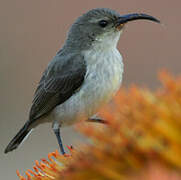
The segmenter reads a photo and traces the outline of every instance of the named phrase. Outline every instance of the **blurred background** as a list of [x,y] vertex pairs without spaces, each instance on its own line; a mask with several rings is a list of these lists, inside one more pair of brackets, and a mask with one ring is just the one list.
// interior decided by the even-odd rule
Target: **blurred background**
[[[1,101],[0,106],[0,173],[2,178],[7,180],[18,179],[14,170],[19,169],[22,173],[27,169],[32,167],[34,160],[46,157],[48,153],[58,148],[57,142],[49,124],[42,125],[35,130],[24,144],[17,150],[6,155],[2,152],[11,139],[21,127],[27,119],[30,106],[35,89],[43,71],[56,52],[60,49],[65,39],[67,31],[70,26],[79,15],[93,8],[102,7],[106,7],[114,9],[122,14],[134,12],[143,12],[154,16],[160,19],[164,25],[161,25],[146,21],[136,21],[128,24],[119,42],[119,49],[123,56],[125,67],[123,86],[127,87],[131,84],[136,84],[154,89],[160,85],[157,79],[157,73],[161,68],[166,68],[171,72],[175,74],[180,73],[181,63],[180,45],[181,41],[181,25],[180,21],[181,17],[181,1],[177,0],[172,1],[166,0],[149,1],[141,0],[111,0],[94,0],[88,1],[78,0],[74,1],[66,0],[4,0],[0,0],[0,97]],[[63,140],[64,144],[78,146],[78,142],[84,141],[84,138],[76,132],[74,132],[72,127],[62,129]]]

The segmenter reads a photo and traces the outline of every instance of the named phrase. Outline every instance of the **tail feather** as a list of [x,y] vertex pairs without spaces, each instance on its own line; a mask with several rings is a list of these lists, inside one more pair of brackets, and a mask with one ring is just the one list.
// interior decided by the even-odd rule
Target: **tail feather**
[[5,153],[7,153],[17,148],[29,134],[31,131],[32,130],[27,127],[29,127],[28,125],[30,124],[26,123],[20,130],[16,135],[10,142],[6,148],[4,152]]

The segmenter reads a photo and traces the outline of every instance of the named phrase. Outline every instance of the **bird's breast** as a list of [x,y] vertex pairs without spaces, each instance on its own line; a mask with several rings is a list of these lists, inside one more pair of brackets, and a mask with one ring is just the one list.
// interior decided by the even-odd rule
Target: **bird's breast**
[[120,87],[122,81],[123,67],[122,57],[119,52],[116,48],[112,48],[114,49],[102,50],[96,50],[88,51],[84,53],[84,57],[87,65],[87,71],[84,86],[86,92],[87,90],[86,96],[87,96],[86,100],[89,105],[89,108],[90,114],[95,111],[101,106],[108,102],[114,95]]

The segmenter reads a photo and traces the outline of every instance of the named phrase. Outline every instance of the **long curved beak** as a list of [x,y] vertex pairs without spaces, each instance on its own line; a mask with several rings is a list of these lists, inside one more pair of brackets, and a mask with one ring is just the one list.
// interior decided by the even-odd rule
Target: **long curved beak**
[[122,26],[126,23],[130,21],[139,20],[148,20],[153,21],[157,23],[161,23],[159,22],[161,21],[152,16],[146,14],[138,13],[132,13],[134,14],[129,14],[121,16],[119,18],[116,24],[116,28],[117,26],[118,28]]

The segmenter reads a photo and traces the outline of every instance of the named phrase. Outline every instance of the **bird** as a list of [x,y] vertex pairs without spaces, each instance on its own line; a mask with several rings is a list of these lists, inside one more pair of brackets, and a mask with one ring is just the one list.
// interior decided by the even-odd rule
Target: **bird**
[[46,70],[43,73],[34,95],[28,119],[24,125],[16,135],[9,143],[4,152],[7,153],[17,148],[24,141],[34,128],[41,124],[48,122],[52,122],[52,128],[57,138],[61,153],[65,155],[65,153],[60,132],[61,127],[71,125],[82,119],[88,120],[94,122],[99,121],[104,122],[97,114],[102,106],[108,103],[118,91],[122,83],[123,71],[124,68],[122,56],[117,48],[117,44],[126,24],[129,22],[137,20],[147,20],[159,23],[161,22],[154,17],[143,13],[136,13],[121,15],[117,12],[108,8],[95,8],[85,13],[76,19],[68,32],[67,37],[64,44],[47,66]]

